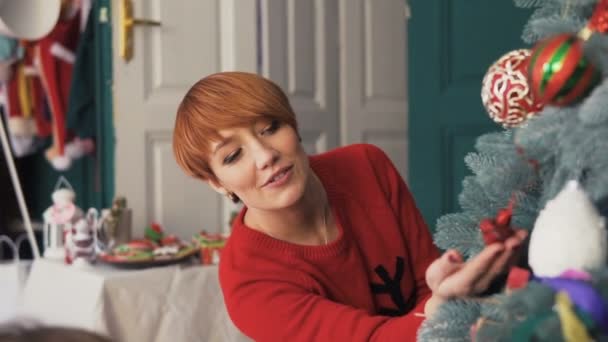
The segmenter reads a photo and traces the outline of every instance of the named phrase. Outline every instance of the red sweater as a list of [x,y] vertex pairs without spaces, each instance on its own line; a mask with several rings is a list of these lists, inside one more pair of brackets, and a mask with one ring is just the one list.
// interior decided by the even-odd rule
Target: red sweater
[[219,271],[221,285],[228,313],[237,327],[248,336],[258,341],[415,341],[418,328],[423,320],[424,306],[431,293],[425,282],[425,271],[429,264],[440,255],[407,187],[388,157],[378,147],[360,143],[310,157],[310,165],[325,187],[340,236],[326,246],[302,246],[278,240],[246,226],[243,221],[245,207],[235,221],[232,234],[222,254]]

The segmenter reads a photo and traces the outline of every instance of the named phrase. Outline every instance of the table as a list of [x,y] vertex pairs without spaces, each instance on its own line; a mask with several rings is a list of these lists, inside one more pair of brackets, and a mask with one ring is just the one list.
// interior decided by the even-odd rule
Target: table
[[84,270],[45,259],[34,261],[24,291],[19,316],[36,319],[48,324],[82,328],[106,334],[117,341],[147,341],[151,342],[196,341],[249,341],[232,323],[225,309],[219,284],[217,266],[171,266],[151,268],[143,270],[120,270],[107,265],[98,265]]

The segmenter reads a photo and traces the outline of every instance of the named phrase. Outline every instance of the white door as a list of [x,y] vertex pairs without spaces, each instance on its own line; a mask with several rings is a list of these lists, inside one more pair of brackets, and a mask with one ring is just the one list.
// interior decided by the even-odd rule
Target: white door
[[141,236],[146,225],[152,222],[161,223],[167,231],[186,239],[203,229],[213,232],[223,230],[223,198],[211,190],[202,182],[189,178],[178,168],[172,153],[172,133],[176,110],[179,102],[193,83],[204,76],[223,70],[235,69],[256,72],[256,3],[249,0],[133,0],[133,13],[135,17],[161,21],[162,27],[135,26],[133,39],[134,57],[128,63],[119,57],[119,1],[113,1],[114,93],[116,141],[115,178],[115,195],[125,195],[133,212],[133,227],[135,236]]
[[261,0],[261,68],[260,73],[278,83],[287,93],[297,116],[305,148],[310,153],[317,153],[342,145],[360,142],[372,143],[382,148],[393,161],[403,176],[407,175],[407,152],[406,21],[407,5],[404,0]]
[[338,2],[331,0],[261,0],[261,68],[260,73],[277,83],[287,94],[297,117],[300,133],[307,153],[319,153],[338,146],[340,139],[339,121],[338,48]]
[[405,179],[407,175],[407,133],[407,110],[406,55],[407,33],[406,28],[408,9],[405,0],[340,0],[340,15],[341,49],[340,53],[341,115],[341,144],[348,144],[358,142],[365,142],[377,145],[387,153]]

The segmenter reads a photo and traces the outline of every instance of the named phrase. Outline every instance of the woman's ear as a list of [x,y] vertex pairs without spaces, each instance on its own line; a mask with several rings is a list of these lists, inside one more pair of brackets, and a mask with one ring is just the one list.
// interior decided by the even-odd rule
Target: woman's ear
[[234,203],[238,203],[240,202],[240,198],[234,194],[235,193],[229,191],[222,186],[217,182],[210,180],[206,180],[207,184],[220,194],[227,197],[229,199]]
[[228,193],[228,191],[218,182],[214,180],[206,180],[206,183],[217,192],[222,195],[226,196]]

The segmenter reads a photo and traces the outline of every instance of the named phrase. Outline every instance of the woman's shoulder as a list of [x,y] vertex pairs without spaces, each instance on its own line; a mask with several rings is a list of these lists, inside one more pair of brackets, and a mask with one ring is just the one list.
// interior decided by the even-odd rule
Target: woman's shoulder
[[360,200],[371,192],[374,192],[379,183],[381,178],[385,177],[386,171],[386,162],[388,158],[382,150],[374,145],[362,143],[344,146],[310,157],[310,164],[312,169],[321,180],[325,188],[329,193],[334,195],[341,194],[350,198],[356,198]]
[[387,163],[391,163],[389,157],[378,147],[374,145],[365,143],[359,143],[340,147],[315,155],[310,156],[310,160],[311,166],[317,174],[326,178],[331,178],[338,177],[342,178],[350,175],[354,177],[370,176],[370,172],[376,174],[378,169],[384,169]]
[[310,159],[314,166],[323,166],[328,165],[336,167],[342,166],[343,167],[349,167],[353,165],[360,166],[362,162],[367,161],[371,162],[372,161],[379,158],[384,158],[386,155],[380,148],[374,145],[365,143],[360,143],[356,144],[346,145],[321,153],[310,156]]

